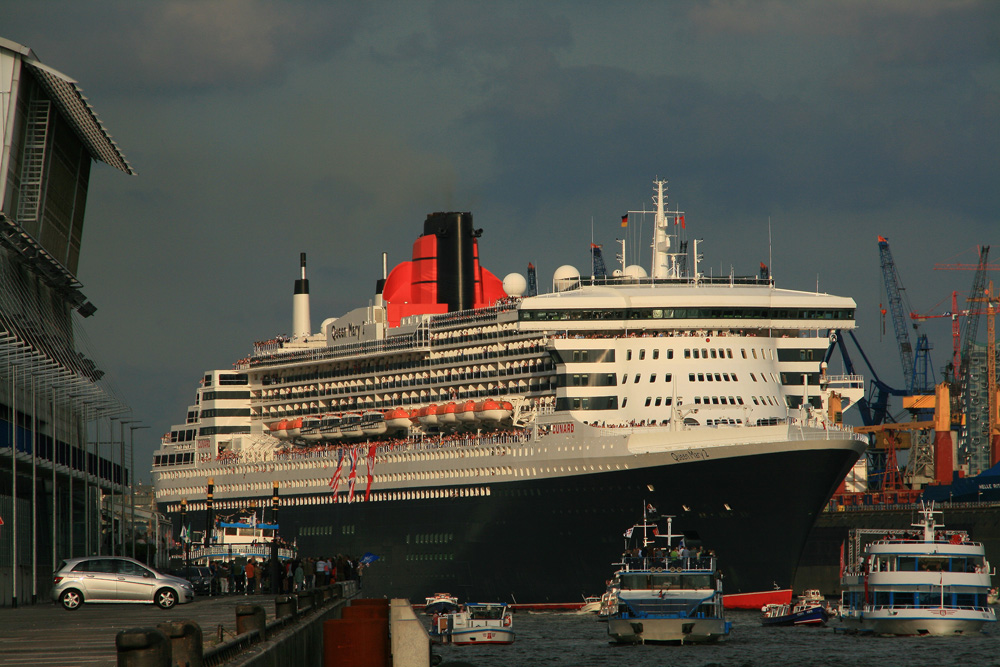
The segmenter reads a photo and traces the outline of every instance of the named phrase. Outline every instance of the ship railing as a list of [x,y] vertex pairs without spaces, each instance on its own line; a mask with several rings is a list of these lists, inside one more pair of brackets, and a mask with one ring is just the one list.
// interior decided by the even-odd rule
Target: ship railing
[[435,328],[451,327],[455,325],[478,323],[493,321],[501,313],[517,309],[519,300],[509,299],[504,299],[491,306],[481,308],[469,309],[430,316],[430,327]]
[[641,570],[655,572],[661,571],[666,572],[697,572],[701,573],[714,571],[715,567],[715,559],[710,557],[692,558],[640,557],[625,557],[622,562],[617,564],[627,571]]
[[[229,556],[240,557],[256,557],[269,558],[271,553],[270,543],[265,542],[254,545],[248,544],[229,544],[213,545],[196,549],[190,549],[188,555],[191,560],[207,559],[212,560],[228,558]],[[296,553],[295,549],[279,548],[277,552],[280,559],[290,559],[295,557]]]
[[864,389],[866,385],[864,376],[859,374],[839,374],[837,375],[825,375],[825,381],[826,385],[845,385],[851,388],[857,388]]
[[308,362],[337,359],[347,357],[362,357],[400,351],[425,351],[431,349],[426,327],[422,327],[413,333],[395,336],[386,339],[342,344],[336,346],[292,351],[251,357],[249,367],[267,367],[273,365],[281,365],[293,362]]
[[987,606],[947,605],[928,605],[894,604],[882,605],[872,604],[863,605],[862,610],[865,612],[884,610],[897,610],[901,609],[912,610],[938,610],[961,611],[971,611],[993,613],[994,611],[991,607]]

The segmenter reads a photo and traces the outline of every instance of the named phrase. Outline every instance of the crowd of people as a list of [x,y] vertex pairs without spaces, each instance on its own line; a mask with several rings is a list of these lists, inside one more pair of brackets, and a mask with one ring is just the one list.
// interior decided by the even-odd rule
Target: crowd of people
[[254,595],[266,593],[278,594],[298,592],[342,581],[356,580],[360,589],[361,575],[365,566],[355,558],[342,554],[331,557],[325,556],[299,558],[284,560],[256,558],[213,561],[208,565],[212,576],[211,594],[227,595],[231,594]]

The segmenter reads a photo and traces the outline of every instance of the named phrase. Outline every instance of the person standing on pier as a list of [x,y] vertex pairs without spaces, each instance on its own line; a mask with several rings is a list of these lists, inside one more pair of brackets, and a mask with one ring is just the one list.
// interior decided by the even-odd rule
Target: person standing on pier
[[246,582],[244,591],[245,595],[253,594],[254,590],[253,591],[255,580],[255,565],[254,561],[251,557],[247,562],[244,569],[245,579]]

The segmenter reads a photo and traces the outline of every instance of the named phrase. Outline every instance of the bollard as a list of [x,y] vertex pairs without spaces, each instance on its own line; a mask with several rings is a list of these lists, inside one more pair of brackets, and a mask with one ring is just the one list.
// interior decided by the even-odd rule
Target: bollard
[[282,595],[275,598],[275,612],[276,618],[282,618],[288,616],[295,616],[297,613],[297,605],[296,598],[290,595]]
[[356,619],[338,619],[325,621],[323,627],[323,645],[324,667],[386,667],[390,660],[387,634],[384,620],[371,618],[358,618]]
[[120,631],[116,636],[117,666],[122,667],[171,667],[172,656],[171,643],[165,634],[156,628],[134,628]]
[[260,630],[262,640],[264,637],[266,622],[266,618],[264,610],[260,605],[238,605],[236,608],[236,626],[238,635],[246,633],[255,630]]
[[158,629],[166,635],[170,642],[172,654],[171,663],[172,667],[203,667],[203,634],[199,625],[193,621],[172,621],[158,624]]

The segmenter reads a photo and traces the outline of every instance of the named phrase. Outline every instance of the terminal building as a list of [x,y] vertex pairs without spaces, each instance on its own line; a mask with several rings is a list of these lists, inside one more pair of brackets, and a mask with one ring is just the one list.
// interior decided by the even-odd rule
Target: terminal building
[[31,49],[0,37],[0,323],[0,607],[47,601],[53,572],[62,559],[83,555],[126,553],[125,524],[130,518],[131,445],[137,423],[101,368],[81,343],[79,321],[96,313],[76,276],[80,261],[89,181],[94,162],[101,162],[132,176],[133,170],[94,112],[76,81],[39,61]]

